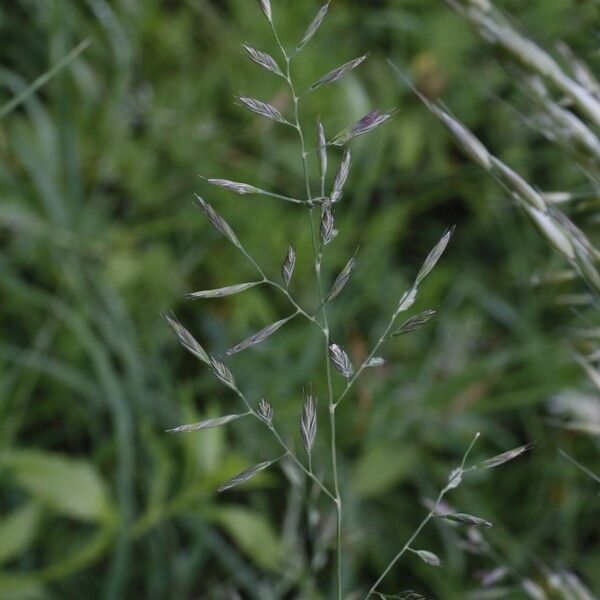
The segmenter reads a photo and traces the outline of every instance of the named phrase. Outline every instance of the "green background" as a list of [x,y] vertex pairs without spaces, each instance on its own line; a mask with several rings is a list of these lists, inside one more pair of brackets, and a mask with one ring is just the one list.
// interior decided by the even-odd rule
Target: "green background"
[[[243,111],[234,101],[239,92],[271,102],[288,114],[291,102],[283,84],[242,57],[242,41],[276,55],[268,26],[256,3],[249,0],[17,0],[0,6],[0,106],[87,38],[92,44],[77,59],[0,122],[0,598],[236,598],[308,598],[308,576],[290,588],[288,576],[302,563],[302,553],[286,545],[294,536],[294,514],[299,532],[325,535],[331,508],[324,498],[312,499],[314,515],[295,505],[311,494],[275,467],[242,489],[216,497],[216,486],[246,466],[277,456],[279,451],[260,424],[244,419],[221,429],[175,437],[164,430],[179,424],[242,410],[237,399],[176,343],[162,315],[170,310],[215,355],[290,311],[282,297],[261,286],[224,300],[185,301],[185,292],[253,280],[255,274],[239,252],[219,235],[191,202],[197,192],[214,205],[269,274],[276,278],[288,244],[296,243],[298,262],[292,288],[304,306],[316,307],[309,232],[303,209],[267,198],[235,195],[208,185],[198,175],[242,181],[294,196],[303,193],[302,172],[294,133]],[[332,134],[374,109],[401,108],[392,122],[352,145],[355,163],[335,220],[340,233],[325,259],[325,280],[330,281],[359,246],[355,276],[331,308],[333,337],[358,364],[378,336],[400,296],[445,228],[456,223],[457,231],[439,266],[423,285],[415,310],[437,308],[437,318],[425,329],[385,344],[386,366],[367,373],[339,410],[341,482],[345,503],[345,589],[367,589],[425,514],[422,499],[434,497],[478,430],[483,434],[471,457],[481,460],[528,441],[536,448],[518,461],[469,477],[448,499],[457,510],[490,519],[497,527],[484,533],[504,564],[537,581],[545,569],[573,568],[592,590],[600,590],[598,486],[557,454],[560,447],[598,473],[600,466],[597,438],[557,426],[552,399],[588,395],[598,414],[598,397],[569,355],[570,326],[594,327],[595,314],[563,305],[564,295],[582,292],[578,286],[534,287],[529,280],[536,271],[564,267],[488,175],[462,157],[443,127],[396,77],[385,59],[397,61],[426,96],[440,99],[499,156],[544,191],[591,191],[578,168],[527,125],[528,102],[490,48],[440,0],[335,1],[320,32],[298,59],[294,74],[302,89],[340,63],[369,51],[369,60],[342,82],[311,94],[301,112],[313,148],[318,114]],[[227,361],[252,402],[264,396],[273,404],[277,425],[302,452],[297,433],[303,389],[311,385],[322,402],[315,465],[328,479],[326,394],[321,343],[305,324],[297,319],[260,346]],[[383,588],[390,593],[412,588],[432,598],[463,599],[479,587],[474,574],[495,564],[460,549],[465,530],[436,520],[422,535],[417,546],[436,552],[445,564],[436,570],[409,554],[388,577]],[[594,67],[598,64],[598,4],[591,0],[500,2],[544,48],[563,38]],[[273,0],[274,15],[284,44],[292,48],[319,6],[314,1]],[[324,597],[332,597],[330,554],[316,579]],[[594,198],[576,218],[594,239]],[[514,580],[507,580],[504,598],[523,598]],[[331,152],[332,170],[341,156]]]

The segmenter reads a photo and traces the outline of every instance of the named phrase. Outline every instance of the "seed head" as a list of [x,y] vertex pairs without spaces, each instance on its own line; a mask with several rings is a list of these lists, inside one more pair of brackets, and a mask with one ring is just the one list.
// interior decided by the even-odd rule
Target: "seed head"
[[334,203],[338,202],[342,198],[343,189],[347,179],[350,169],[352,157],[350,149],[346,149],[344,153],[341,165],[336,175],[335,179],[333,192],[331,194],[331,202]]
[[273,415],[273,410],[272,405],[263,398],[262,397],[258,405],[258,413],[265,423],[270,426],[272,425]]
[[394,109],[385,113],[382,113],[378,110],[372,112],[366,115],[351,127],[344,130],[337,134],[331,142],[333,145],[342,146],[352,139],[370,132],[391,119],[398,110]]
[[319,159],[320,173],[323,178],[326,176],[328,163],[327,150],[327,142],[324,127],[322,123],[319,118],[317,125],[318,129],[318,149]]
[[294,246],[290,245],[287,252],[282,268],[281,272],[282,278],[286,286],[288,286],[292,277],[295,266],[296,260],[296,251]]
[[331,344],[329,348],[329,356],[332,363],[335,367],[344,377],[348,379],[352,377],[354,373],[354,369],[346,352],[337,344]]
[[330,206],[326,204],[323,205],[321,220],[320,231],[320,235],[321,241],[325,247],[330,244],[334,237],[334,220],[332,212]]
[[255,193],[259,193],[261,190],[253,186],[243,183],[236,182],[228,180],[211,178],[206,181],[212,185],[222,187],[226,189],[235,193],[243,195],[248,194]]
[[317,417],[316,402],[312,394],[308,394],[305,399],[300,427],[301,439],[307,454],[311,453],[317,430]]
[[270,0],[258,0],[259,2],[260,7],[262,11],[270,23],[272,20],[272,10]]

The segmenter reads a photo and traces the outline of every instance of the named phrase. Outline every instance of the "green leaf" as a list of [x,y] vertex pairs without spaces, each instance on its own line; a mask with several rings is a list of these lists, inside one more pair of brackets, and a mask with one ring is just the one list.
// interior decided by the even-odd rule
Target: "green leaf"
[[14,511],[0,521],[0,564],[5,562],[22,554],[30,545],[36,533],[40,511],[38,506],[34,503],[30,503]]
[[107,518],[110,511],[108,495],[104,481],[91,463],[57,454],[34,450],[13,450],[0,456],[0,466],[8,470],[19,485],[40,501],[55,510],[70,517],[86,521],[99,521]]
[[60,60],[50,69],[41,75],[27,87],[5,104],[0,107],[0,119],[5,117],[22,103],[24,102],[40,88],[53,78],[58,73],[73,62],[90,44],[90,40],[85,39],[72,50],[64,57]]
[[15,575],[7,573],[0,573],[0,598],[7,600],[40,600],[48,598],[42,586],[33,576],[23,575]]
[[210,515],[213,521],[223,527],[243,552],[260,567],[271,570],[277,570],[281,563],[282,551],[281,543],[271,526],[269,520],[259,513],[242,507],[234,506],[230,506],[217,509]]

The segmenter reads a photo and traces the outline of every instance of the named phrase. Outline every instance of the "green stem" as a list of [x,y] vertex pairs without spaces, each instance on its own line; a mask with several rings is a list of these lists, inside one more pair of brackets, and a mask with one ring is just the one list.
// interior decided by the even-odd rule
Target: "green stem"
[[384,331],[379,338],[373,349],[357,370],[353,377],[348,382],[347,386],[341,394],[335,404],[336,408],[349,392],[355,382],[362,373],[370,361],[376,354],[383,343],[387,338],[398,316],[400,311],[396,310],[393,314]]
[[[337,600],[342,600],[342,557],[341,538],[342,516],[342,502],[339,490],[339,481],[337,463],[335,410],[336,406],[334,402],[331,368],[328,354],[330,342],[329,329],[323,294],[321,274],[321,252],[317,250],[315,228],[313,216],[314,208],[310,207],[309,216],[314,265],[320,302],[320,308],[323,319],[324,344],[328,392],[328,405],[330,417],[331,459],[333,476],[337,522],[336,562],[337,563],[336,576]],[[272,20],[271,27],[277,43],[285,60],[286,68],[285,77],[293,99],[295,126],[299,137],[306,192],[306,200],[308,204],[312,205],[312,198],[305,140],[299,116],[299,97],[296,92],[291,75],[291,56],[287,53],[280,40]],[[324,184],[322,180],[322,191],[324,191]]]
[[287,202],[298,204],[305,205],[307,204],[305,200],[302,200],[290,197],[275,193],[263,190],[261,190],[259,195],[262,195],[274,198],[283,200]]
[[242,253],[255,268],[262,278],[262,282],[275,288],[282,292],[287,298],[294,308],[296,308],[298,314],[300,314],[305,318],[313,323],[324,333],[323,327],[316,318],[315,316],[308,313],[297,303],[286,287],[273,280],[268,277],[262,268],[243,246],[239,246],[239,248]]
[[410,537],[401,549],[388,564],[386,568],[370,589],[364,599],[368,600],[400,558],[402,557],[423,529],[435,515],[440,504],[447,490],[443,489],[439,494],[434,506]]
[[88,48],[91,42],[89,39],[85,39],[59,61],[49,70],[40,76],[32,83],[6,103],[0,107],[0,119],[4,118],[39,89],[42,87],[62,70],[73,62],[82,52]]
[[253,416],[262,423],[267,426],[278,442],[286,452],[286,453],[292,460],[309,478],[313,480],[326,495],[335,501],[335,497],[323,483],[319,478],[315,476],[312,470],[307,469],[304,465],[298,458],[290,447],[288,446],[274,426],[265,422],[256,412],[252,407],[243,393],[238,387],[232,388]]
[[[418,536],[422,530],[427,524],[436,514],[440,504],[447,492],[457,486],[452,484],[449,476],[449,481],[440,492],[433,507],[424,519],[413,533],[405,544],[401,549],[388,564],[384,571],[370,589],[364,600],[368,600],[396,563],[410,547],[412,543]],[[481,435],[477,433],[463,456],[461,464],[459,468],[461,476],[468,471],[472,470],[472,467],[465,469],[465,463],[474,445]]]

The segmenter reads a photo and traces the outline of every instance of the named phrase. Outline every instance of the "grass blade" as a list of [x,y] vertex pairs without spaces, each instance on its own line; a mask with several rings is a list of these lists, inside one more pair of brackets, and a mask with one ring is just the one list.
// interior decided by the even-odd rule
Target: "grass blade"
[[0,119],[4,118],[26,100],[40,88],[42,87],[62,70],[70,64],[84,51],[90,46],[91,42],[89,39],[85,39],[63,58],[59,61],[49,70],[40,76],[27,87],[0,108]]

